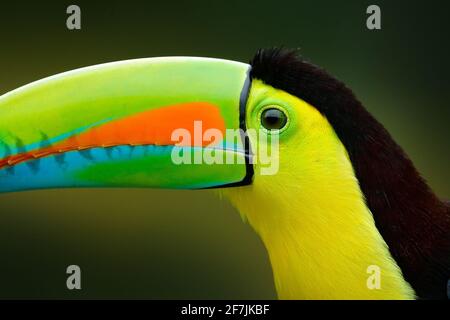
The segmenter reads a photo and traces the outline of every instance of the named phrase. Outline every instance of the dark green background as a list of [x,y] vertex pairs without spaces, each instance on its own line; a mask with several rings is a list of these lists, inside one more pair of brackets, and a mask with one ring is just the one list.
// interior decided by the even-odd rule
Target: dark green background
[[[278,45],[301,48],[306,57],[325,68],[348,84],[371,112],[382,122],[405,149],[436,192],[443,197],[450,196],[449,149],[449,46],[448,7],[445,2],[375,1],[382,8],[382,31],[368,31],[365,26],[367,1],[259,1],[255,2],[233,1],[138,2],[129,1],[75,1],[82,8],[82,31],[68,31],[65,26],[67,1],[53,4],[40,1],[27,3],[16,1],[14,5],[1,3],[0,9],[0,93],[53,74],[88,65],[130,58],[175,55],[211,56],[247,62],[259,47]],[[205,191],[119,190],[53,190],[0,195],[0,298],[276,298],[268,257],[260,240],[229,205]],[[67,291],[65,268],[71,263],[82,267],[82,291]]]

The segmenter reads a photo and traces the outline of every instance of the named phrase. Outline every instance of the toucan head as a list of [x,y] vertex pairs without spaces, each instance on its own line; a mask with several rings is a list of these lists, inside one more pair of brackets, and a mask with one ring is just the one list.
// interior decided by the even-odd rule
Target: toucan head
[[[63,73],[24,86],[0,97],[0,193],[42,188],[77,187],[138,187],[192,189],[212,189],[230,199],[261,236],[268,250],[273,267],[276,284],[281,297],[332,297],[346,289],[347,281],[353,282],[355,297],[379,297],[377,291],[368,291],[365,280],[367,265],[381,265],[388,276],[384,282],[385,296],[391,298],[410,298],[415,294],[403,278],[397,262],[408,279],[414,279],[416,267],[406,261],[416,247],[407,232],[416,233],[417,225],[410,228],[402,220],[409,209],[405,201],[397,202],[399,191],[417,197],[418,205],[429,205],[429,190],[410,162],[386,131],[362,106],[347,87],[321,69],[303,60],[295,50],[270,49],[258,51],[250,64],[210,58],[175,57],[139,59],[104,64]],[[346,281],[323,280],[326,272]],[[355,251],[359,265],[349,255]]]
[[[0,99],[0,191],[13,191],[41,188],[72,187],[142,187],[192,189],[213,188],[229,197],[239,207],[257,203],[280,208],[291,201],[301,201],[304,207],[315,200],[314,195],[329,193],[335,188],[331,183],[342,170],[342,161],[347,155],[326,118],[314,107],[275,81],[282,74],[284,83],[295,71],[307,76],[303,71],[286,69],[297,56],[295,51],[274,49],[259,51],[250,64],[218,59],[185,57],[150,58],[117,62],[79,69],[40,80],[3,95]],[[259,223],[261,217],[254,217],[251,210],[243,210],[244,214],[260,232],[264,229]],[[270,216],[261,222],[268,223],[274,231]]]
[[[317,110],[305,101],[271,84],[262,66],[269,62],[261,50],[250,64],[209,58],[175,57],[139,59],[104,64],[63,73],[24,86],[0,97],[0,190],[5,192],[41,188],[68,187],[150,187],[187,189],[235,187],[256,185],[298,172],[309,181],[313,178],[311,163],[303,163],[315,157],[314,153],[327,152],[321,141],[310,142],[333,131]],[[273,56],[283,51],[270,51]]]

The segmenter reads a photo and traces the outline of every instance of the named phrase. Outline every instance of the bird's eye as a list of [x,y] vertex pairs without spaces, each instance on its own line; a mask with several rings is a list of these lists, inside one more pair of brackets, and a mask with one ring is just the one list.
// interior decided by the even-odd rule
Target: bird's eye
[[287,117],[285,113],[281,110],[276,108],[269,108],[265,110],[264,110],[261,115],[261,122],[262,126],[268,130],[279,130],[285,127],[287,123]]

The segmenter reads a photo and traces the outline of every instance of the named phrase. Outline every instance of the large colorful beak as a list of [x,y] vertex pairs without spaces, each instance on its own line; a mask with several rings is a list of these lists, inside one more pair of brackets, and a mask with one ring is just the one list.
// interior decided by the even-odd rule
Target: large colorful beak
[[50,77],[19,88],[0,97],[0,192],[42,188],[73,187],[149,187],[172,188],[204,188],[246,184],[251,182],[253,168],[249,163],[249,149],[242,134],[245,129],[245,106],[249,88],[248,65],[231,61],[205,58],[172,57],[131,60],[105,64],[76,70]]

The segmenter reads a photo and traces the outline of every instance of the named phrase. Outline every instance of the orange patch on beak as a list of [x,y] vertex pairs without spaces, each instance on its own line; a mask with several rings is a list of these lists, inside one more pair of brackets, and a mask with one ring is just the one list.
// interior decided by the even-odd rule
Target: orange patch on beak
[[[149,144],[158,145],[173,145],[177,142],[171,140],[172,134],[176,129],[183,128],[190,132],[192,140],[190,145],[195,146],[194,135],[194,121],[201,121],[202,125],[202,131],[213,128],[220,130],[224,135],[225,129],[225,124],[218,108],[214,105],[204,102],[194,102],[174,105],[147,111],[121,119],[113,121],[91,129],[86,132],[67,140],[63,145],[70,144],[70,139],[75,139],[77,144],[81,146],[105,146],[124,145],[128,144],[135,145],[145,145]],[[206,145],[211,142],[202,140],[201,145]]]
[[[13,165],[27,160],[39,158],[54,154],[75,150],[80,150],[98,147],[105,147],[123,145],[174,145],[178,141],[172,141],[172,133],[177,129],[184,129],[190,132],[191,139],[190,146],[205,146],[212,142],[203,140],[203,132],[209,129],[215,129],[220,131],[224,137],[225,131],[225,124],[218,107],[212,104],[204,102],[194,102],[174,105],[146,111],[119,119],[91,128],[84,132],[48,147],[33,150],[26,153],[12,155],[0,160],[0,168],[9,165]],[[202,139],[194,139],[194,121],[201,121],[202,131]]]

